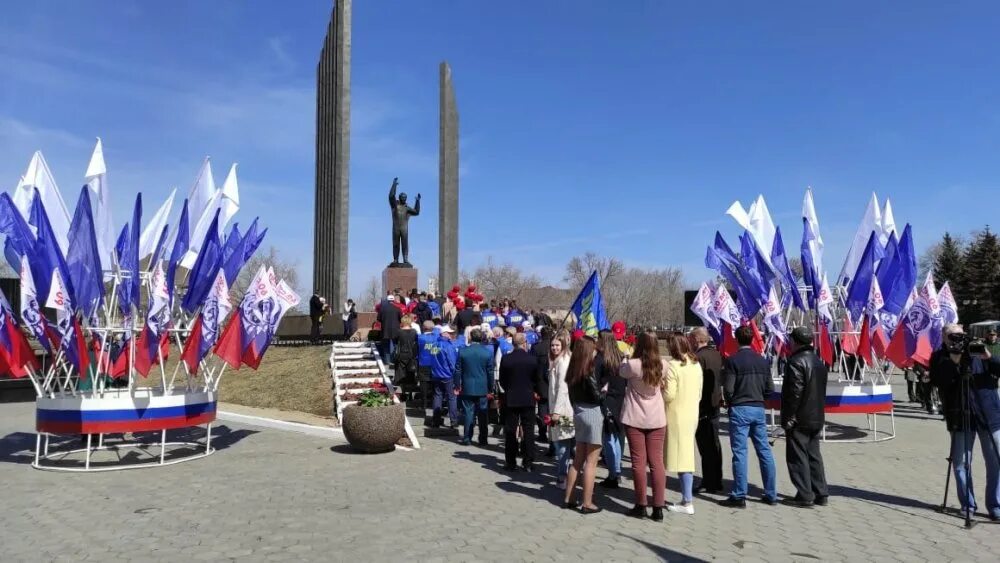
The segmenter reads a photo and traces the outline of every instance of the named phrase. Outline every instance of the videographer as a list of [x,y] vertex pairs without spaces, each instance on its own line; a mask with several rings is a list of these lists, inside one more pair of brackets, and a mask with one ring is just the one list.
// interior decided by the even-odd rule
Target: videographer
[[931,356],[930,373],[932,384],[939,389],[945,421],[951,436],[951,460],[962,509],[974,512],[977,508],[972,487],[971,462],[973,448],[977,434],[981,440],[981,447],[987,471],[986,502],[990,520],[1000,520],[1000,397],[997,392],[1000,369],[1000,359],[993,358],[986,346],[967,337],[961,325],[951,324],[945,326],[942,347]]

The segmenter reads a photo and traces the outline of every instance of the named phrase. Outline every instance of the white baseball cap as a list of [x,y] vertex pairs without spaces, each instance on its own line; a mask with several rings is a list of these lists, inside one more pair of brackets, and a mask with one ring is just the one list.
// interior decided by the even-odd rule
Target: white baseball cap
[[441,332],[444,333],[453,333],[456,331],[449,325],[444,325],[440,327]]

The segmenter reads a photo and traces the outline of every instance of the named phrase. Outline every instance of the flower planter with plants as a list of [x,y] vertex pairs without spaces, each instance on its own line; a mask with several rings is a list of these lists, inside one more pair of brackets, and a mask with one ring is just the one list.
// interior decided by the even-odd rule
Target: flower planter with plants
[[373,383],[363,393],[346,393],[342,396],[343,400],[356,397],[356,404],[346,406],[343,410],[341,425],[346,438],[354,449],[367,453],[379,453],[392,451],[397,443],[405,434],[405,406],[401,403],[396,403],[393,396],[385,385],[380,383]]

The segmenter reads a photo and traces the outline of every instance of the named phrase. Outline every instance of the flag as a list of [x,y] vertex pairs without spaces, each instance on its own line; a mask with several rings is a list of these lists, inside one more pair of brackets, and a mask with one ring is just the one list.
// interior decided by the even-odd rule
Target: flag
[[780,228],[777,228],[771,253],[771,262],[778,274],[782,287],[786,294],[791,294],[792,301],[796,307],[802,311],[806,310],[798,289],[798,284],[789,266],[781,234]]
[[[768,266],[763,263],[761,254],[750,234],[746,232],[741,236],[741,247],[742,273],[750,294],[749,298],[753,300],[757,310],[765,305],[768,299],[768,295],[773,279],[773,274]],[[754,315],[746,314],[749,319]]]
[[[852,282],[861,262],[873,232],[877,243],[881,235],[882,224],[881,211],[879,207],[877,196],[873,193],[861,223],[858,228],[840,273],[836,281],[836,285],[847,286]],[[862,298],[867,295],[868,289],[866,285]],[[879,249],[884,247],[885,242],[879,245]]]
[[742,275],[744,268],[741,262],[719,232],[716,232],[714,246],[707,248],[705,263],[706,267],[716,270],[723,276],[736,293],[736,304],[746,319],[757,314],[761,305],[755,297],[755,293],[750,290]]
[[193,313],[204,301],[212,285],[214,279],[219,269],[222,255],[222,249],[218,235],[218,224],[219,212],[216,211],[210,228],[205,235],[205,239],[200,246],[201,250],[198,254],[188,278],[188,289],[182,301],[182,308],[189,313]]
[[719,323],[719,330],[722,334],[722,340],[720,351],[727,357],[737,351],[738,347],[734,337],[734,332],[735,328],[741,325],[742,317],[740,312],[730,295],[724,286],[720,285],[715,291],[713,302],[713,314]]
[[[110,268],[115,241],[111,199],[107,181],[107,170],[103,154],[102,140],[98,137],[85,175],[85,184],[89,194],[96,243],[100,259],[100,263],[103,267]],[[75,242],[74,238],[70,235],[70,240]]]
[[36,197],[40,200],[46,211],[50,230],[53,236],[53,242],[64,254],[68,246],[67,235],[70,223],[70,215],[52,174],[41,152],[36,150],[24,175],[16,188],[12,199],[24,219],[37,229],[38,225],[32,222],[32,210]]
[[896,226],[890,200],[887,198],[885,202],[884,208],[881,214],[880,231],[880,242],[884,247],[888,242],[890,236],[897,234]]
[[[885,311],[897,317],[903,314],[904,309],[917,283],[918,267],[911,226],[907,224],[904,228],[903,232],[895,249],[892,266],[887,266],[888,271],[885,276],[879,276],[880,287],[882,288],[885,301]],[[881,269],[886,260],[885,257],[879,267]]]
[[264,312],[263,318],[267,320],[269,325],[266,333],[267,337],[259,345],[257,340],[252,341],[250,346],[245,349],[242,359],[243,363],[252,369],[257,369],[273,337],[276,333],[281,320],[286,313],[300,302],[300,298],[285,281],[281,280],[273,287],[277,305],[277,311],[270,313]]
[[14,203],[9,194],[3,192],[0,196],[0,233],[6,236],[5,247],[5,256],[12,269],[16,271],[20,269],[22,257],[30,255],[34,249],[35,241],[35,236],[27,222]]
[[878,244],[877,233],[872,232],[869,236],[867,245],[858,262],[856,271],[852,272],[845,305],[852,320],[859,320],[868,302],[871,291],[872,283],[875,278],[875,248]]
[[20,274],[20,296],[21,318],[25,325],[46,351],[52,353],[52,347],[49,336],[50,328],[47,321],[40,308],[35,287],[28,263],[28,257],[21,257]]
[[775,289],[771,287],[768,294],[767,300],[764,306],[764,323],[779,341],[783,344],[787,338],[787,329],[781,315],[782,310],[776,294]]
[[610,330],[610,324],[607,318],[599,285],[599,281],[596,270],[594,271],[579,293],[570,310],[577,319],[576,328],[583,330],[586,335],[596,338],[600,330]]
[[138,309],[140,302],[139,241],[140,235],[142,208],[141,192],[136,197],[131,221],[122,232],[116,244],[116,250],[120,271],[123,275],[118,284],[118,293],[119,307],[124,317],[130,317],[133,313],[133,309]]
[[220,330],[226,317],[233,308],[229,296],[229,288],[223,272],[219,270],[216,275],[204,305],[196,319],[182,353],[182,359],[187,365],[190,373],[196,374],[200,363],[215,344],[219,342]]
[[158,245],[162,244],[162,233],[167,226],[175,195],[177,190],[175,188],[153,216],[148,224],[142,231],[139,241],[139,251],[138,256],[140,261],[141,260],[152,254]]
[[935,286],[932,273],[928,272],[924,284],[918,292],[918,297],[907,316],[911,318],[915,330],[923,337],[927,339],[932,350],[940,348],[942,341],[942,312],[938,292]]
[[181,259],[188,249],[189,243],[188,225],[189,221],[188,206],[188,201],[185,200],[183,206],[168,264],[166,275],[167,290],[171,300],[171,308],[173,305],[173,298],[175,287],[176,271]]
[[224,229],[240,208],[238,183],[236,174],[237,164],[233,163],[229,172],[219,193],[218,204],[220,211],[219,229]]
[[97,310],[104,298],[104,286],[102,260],[96,233],[89,187],[84,186],[81,191],[70,227],[69,234],[71,243],[67,257],[67,263],[69,275],[76,293],[77,304],[82,310],[85,318],[90,318]]
[[181,261],[181,266],[192,269],[202,248],[202,244],[210,234],[209,229],[214,223],[216,227],[215,238],[219,237],[220,224],[214,221],[221,210],[220,206],[221,190],[217,189],[212,174],[209,160],[207,158],[189,197],[190,207],[189,211],[191,224],[189,241],[191,246]]
[[714,297],[712,288],[706,283],[702,283],[690,309],[693,313],[701,319],[705,326],[717,330],[719,329],[719,318],[715,316],[713,304]]
[[137,371],[144,376],[148,375],[152,365],[157,364],[164,348],[169,349],[168,329],[170,322],[170,314],[169,297],[166,286],[165,275],[162,264],[158,262],[153,271],[150,283],[149,305],[144,326],[136,345],[137,352],[134,363]]
[[31,347],[23,333],[18,327],[11,307],[4,294],[0,290],[0,364],[4,364],[5,371],[16,378],[28,376],[27,365],[36,370],[40,367],[39,363]]
[[40,193],[36,191],[36,196],[32,203],[30,223],[36,227],[37,235],[35,241],[34,250],[29,257],[29,262],[36,287],[41,295],[50,295],[53,271],[58,270],[62,284],[63,293],[69,298],[71,302],[75,302],[75,294],[65,257],[58,244],[56,236],[51,227],[45,207]]
[[72,301],[59,270],[55,269],[52,273],[51,284],[46,306],[57,310],[57,325],[63,354],[68,363],[75,368],[81,378],[86,378],[89,365],[89,358],[85,341],[79,321],[75,314]]
[[941,324],[944,325],[958,323],[959,319],[957,307],[957,303],[950,289],[950,282],[946,281],[942,286],[938,292],[938,301],[940,309]]
[[[771,249],[776,235],[776,229],[763,196],[759,195],[748,211],[744,211],[739,201],[733,203],[726,212],[746,231],[747,231],[760,249]],[[768,268],[772,266],[767,255],[761,255]]]
[[826,275],[824,273],[820,286],[820,291],[816,303],[817,319],[817,323],[819,327],[819,339],[817,343],[817,348],[819,353],[822,358],[828,365],[832,365],[834,361],[834,344],[832,338],[832,334],[834,326],[834,319],[830,306],[834,301],[828,282]]
[[[233,255],[237,248],[243,241],[243,237],[240,232],[238,223],[234,223],[229,234],[222,242],[222,250],[221,259],[223,263],[231,256]],[[240,252],[240,256],[242,256],[242,249]]]
[[234,369],[238,369],[248,353],[251,358],[257,355],[252,348],[262,352],[270,338],[268,332],[271,326],[270,317],[280,310],[274,286],[269,279],[266,268],[261,266],[252,281],[240,304],[239,309],[226,326],[216,345],[215,354]]

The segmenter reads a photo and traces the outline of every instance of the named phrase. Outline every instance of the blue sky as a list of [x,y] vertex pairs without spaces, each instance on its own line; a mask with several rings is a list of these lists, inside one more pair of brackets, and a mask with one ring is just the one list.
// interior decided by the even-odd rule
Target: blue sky
[[[354,5],[350,272],[353,295],[391,259],[386,191],[395,175],[407,193],[423,192],[423,216],[411,223],[411,259],[425,277],[437,271],[438,62],[447,59],[452,66],[461,122],[461,267],[471,269],[491,255],[558,283],[568,258],[592,249],[643,267],[682,266],[693,285],[708,274],[701,265],[705,246],[718,228],[732,239],[737,228],[723,213],[736,198],[747,203],[762,192],[791,246],[801,237],[799,210],[806,185],[814,188],[831,270],[838,269],[872,190],[892,198],[898,225],[913,223],[918,250],[935,241],[945,229],[963,233],[992,221],[1000,208],[1000,5],[988,2],[813,3],[663,2],[599,2],[594,0],[397,2],[372,0]],[[202,158],[211,154],[219,185],[232,161],[240,162],[241,224],[259,214],[271,230],[268,242],[299,263],[303,290],[310,291],[313,211],[315,67],[331,9],[331,2],[164,1],[3,2],[0,17],[0,181],[11,190],[35,149],[43,150],[70,206],[75,201],[94,139],[103,137],[111,187],[116,194],[116,221],[123,222],[135,191],[142,190],[149,215],[174,185],[186,195]]]

